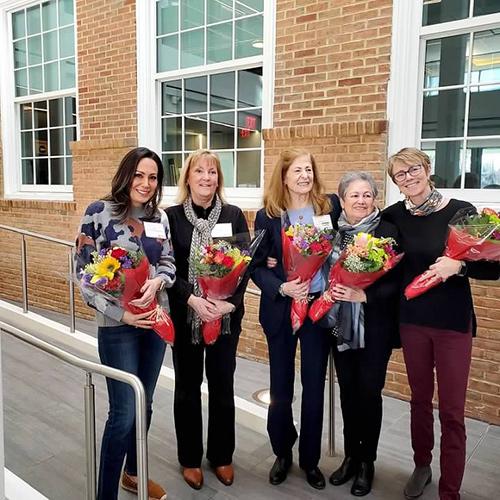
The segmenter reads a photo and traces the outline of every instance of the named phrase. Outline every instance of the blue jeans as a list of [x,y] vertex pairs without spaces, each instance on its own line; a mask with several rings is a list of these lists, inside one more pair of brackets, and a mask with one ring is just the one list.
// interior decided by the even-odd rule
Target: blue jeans
[[[116,500],[123,461],[126,455],[125,471],[131,475],[137,475],[135,416],[135,396],[132,387],[122,382],[106,378],[109,402],[109,412],[102,439],[97,500]],[[98,327],[98,349],[102,364],[137,375],[144,385],[146,396],[147,425],[149,430],[152,412],[152,399],[164,356],[166,346],[162,339],[152,330],[136,328],[128,325],[122,325],[114,327]]]

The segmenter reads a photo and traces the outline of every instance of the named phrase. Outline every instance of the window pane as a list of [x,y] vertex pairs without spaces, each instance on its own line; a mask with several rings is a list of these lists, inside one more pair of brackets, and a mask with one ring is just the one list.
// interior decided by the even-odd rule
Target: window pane
[[178,35],[172,35],[157,40],[157,67],[159,72],[172,70],[177,69],[178,65],[177,59],[178,53]]
[[207,118],[204,114],[202,115],[186,117],[185,120],[185,150],[190,151],[200,149],[206,149],[207,145]]
[[25,184],[33,184],[34,182],[33,167],[33,160],[22,160],[22,183]]
[[74,18],[73,5],[73,0],[59,0],[59,26],[64,26],[73,23]]
[[459,141],[451,141],[449,142],[426,142],[422,144],[422,150],[426,152],[431,158],[431,169],[432,173],[431,178],[434,182],[437,188],[447,188],[460,187],[461,179],[462,146],[463,142]]
[[185,80],[185,113],[207,112],[207,77],[203,76],[203,77],[190,78]]
[[224,73],[212,75],[210,77],[210,110],[214,111],[226,109],[234,109],[235,103],[235,74],[233,71],[228,73]]
[[58,69],[58,62],[51,62],[53,63],[45,64],[44,67],[45,87],[45,91],[51,91],[58,90],[59,86]]
[[[500,189],[500,139],[492,140],[472,140],[467,142],[467,151],[470,152],[470,164],[467,169],[470,169],[470,173],[474,180],[478,179],[478,188],[487,189]],[[469,187],[466,182],[465,187]],[[467,182],[467,173],[466,180]]]
[[236,0],[235,5],[235,17],[239,17],[241,16],[254,14],[263,11],[263,0]]
[[43,35],[43,47],[44,61],[50,61],[54,60],[58,58],[57,37],[57,31],[51,31]]
[[233,112],[227,112],[225,113],[212,113],[210,116],[210,149],[234,149],[234,122],[235,118]]
[[21,147],[22,145],[21,156],[24,157],[32,157],[33,155],[33,132],[29,131],[30,132],[22,132],[21,135]]
[[234,187],[235,183],[234,174],[234,152],[218,152],[217,155],[219,156],[224,179],[224,187]]
[[51,183],[53,185],[60,185],[64,184],[64,158],[52,158],[50,161]]
[[64,128],[59,128],[57,129],[50,129],[50,156],[60,156],[64,155]]
[[42,26],[44,31],[46,31],[55,28],[57,25],[57,0],[51,0],[42,4]]
[[66,157],[65,159],[66,179],[66,184],[70,185],[71,183],[72,185],[72,158],[70,157]]
[[232,49],[233,45],[232,38],[232,22],[221,24],[208,28],[207,29],[207,63],[218,62],[228,60],[232,58]]
[[31,65],[40,64],[42,61],[41,40],[41,37],[42,36],[39,35],[28,38],[28,64]]
[[494,85],[490,86],[472,87],[470,96],[469,123],[468,135],[474,136],[495,135],[500,135],[500,117],[499,113],[500,105],[500,85]]
[[74,58],[67,59],[60,62],[60,70],[61,86],[60,84],[61,89],[74,88],[75,86],[75,65]]
[[182,154],[163,154],[162,158],[164,170],[164,176],[163,185],[170,186],[176,186],[180,175],[180,171],[182,167]]
[[242,58],[262,54],[263,30],[263,18],[261,15],[236,21],[236,29],[235,58]]
[[179,80],[162,83],[162,115],[171,114],[182,114],[182,82],[183,81]]
[[162,151],[182,151],[182,117],[177,118],[170,118],[162,119]]
[[14,68],[25,67],[27,65],[26,42],[25,38],[14,43]]
[[464,83],[464,76],[468,70],[468,47],[469,35],[460,35],[428,41],[426,47],[425,78],[424,84],[426,88],[432,88],[440,86],[458,85]]
[[160,0],[157,4],[157,35],[169,34],[178,31],[178,3],[179,2],[175,3],[170,0]]
[[238,74],[238,108],[247,107],[262,107],[262,67],[239,71]]
[[25,11],[21,10],[12,14],[12,22],[13,38],[16,39],[25,36]]
[[47,101],[39,101],[33,103],[34,107],[34,128],[47,128]]
[[243,148],[261,148],[261,109],[242,112],[238,112],[238,147]]
[[28,88],[28,84],[27,82],[28,78],[26,69],[21,69],[23,70],[19,70],[15,71],[16,96],[22,96],[27,95]]
[[66,155],[70,155],[71,153],[71,149],[70,142],[76,141],[76,128],[74,127],[69,127],[65,129],[65,151]]
[[43,84],[42,69],[42,65],[29,68],[29,93],[39,93],[43,91]]
[[246,152],[237,152],[237,187],[260,187],[260,159],[261,151],[250,151]]
[[201,65],[204,65],[204,30],[202,29],[181,33],[181,67],[183,68]]
[[492,31],[481,32],[475,33],[473,44],[472,73],[472,83],[491,83],[495,82],[500,83],[500,32]]
[[65,124],[67,125],[76,124],[76,98],[74,97],[66,97],[65,100]]
[[53,99],[49,101],[49,127],[56,127],[64,125],[63,116],[63,99]]
[[186,29],[193,28],[204,25],[204,1],[196,0],[181,0],[181,25],[182,29]]
[[489,14],[496,13],[500,12],[500,3],[496,0],[475,0],[474,5],[474,11],[473,15],[476,16]]
[[36,34],[40,33],[41,29],[40,16],[40,6],[36,5],[27,9],[27,34],[29,35]]
[[21,130],[31,129],[32,127],[32,104],[30,103],[28,104],[22,104],[21,107]]
[[35,157],[45,156],[49,155],[48,154],[48,143],[47,132],[46,128],[41,130],[37,130],[34,132],[35,136]]
[[423,138],[429,138],[458,137],[463,136],[464,130],[465,98],[465,93],[463,89],[455,89],[451,90],[424,92],[422,135]]
[[231,19],[233,11],[233,0],[220,0],[216,1],[207,1],[207,19],[209,24],[212,23]]
[[48,178],[48,160],[46,159],[37,159],[36,158],[35,163],[36,184],[48,184],[49,179]]
[[59,30],[59,37],[60,57],[62,58],[69,57],[73,56],[75,52],[74,41],[74,30],[72,25],[70,27]]
[[423,15],[423,19],[422,23],[424,26],[461,19],[469,18],[469,6],[470,0],[442,0],[438,2],[431,0],[424,0]]

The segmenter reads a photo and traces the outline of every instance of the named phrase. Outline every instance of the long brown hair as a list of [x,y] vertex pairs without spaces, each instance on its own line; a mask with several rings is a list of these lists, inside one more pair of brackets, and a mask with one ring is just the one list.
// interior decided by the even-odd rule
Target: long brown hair
[[329,213],[332,209],[330,199],[326,196],[324,186],[320,179],[316,162],[313,155],[308,150],[294,149],[289,149],[281,152],[280,156],[275,166],[271,176],[270,182],[265,192],[263,201],[266,214],[270,217],[278,217],[290,207],[290,195],[288,189],[284,184],[284,180],[287,172],[292,163],[300,156],[307,156],[311,162],[314,176],[312,189],[309,195],[314,211],[315,215],[324,215]]
[[158,155],[153,151],[145,147],[137,147],[128,152],[122,159],[111,183],[111,193],[104,197],[103,200],[112,202],[112,214],[122,222],[126,219],[131,209],[130,190],[139,162],[145,158],[153,159],[157,166],[157,187],[153,195],[150,199],[144,206],[146,218],[150,219],[155,217],[160,202],[162,197],[163,171],[163,165]]

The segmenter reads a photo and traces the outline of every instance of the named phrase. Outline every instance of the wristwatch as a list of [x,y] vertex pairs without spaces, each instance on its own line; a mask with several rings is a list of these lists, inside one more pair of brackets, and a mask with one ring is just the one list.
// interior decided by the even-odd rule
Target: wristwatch
[[286,295],[284,291],[285,282],[283,282],[279,287],[279,293],[282,297],[286,297]]
[[457,274],[457,276],[461,277],[465,277],[467,272],[467,266],[466,262],[462,261],[461,262],[461,266]]

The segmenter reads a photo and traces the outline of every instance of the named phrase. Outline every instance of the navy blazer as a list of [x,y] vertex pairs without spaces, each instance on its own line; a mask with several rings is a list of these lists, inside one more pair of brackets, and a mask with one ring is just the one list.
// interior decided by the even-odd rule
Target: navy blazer
[[[290,320],[291,297],[282,297],[279,293],[279,288],[282,283],[287,281],[285,271],[283,267],[283,258],[281,236],[281,217],[269,217],[266,213],[264,208],[257,212],[255,222],[255,230],[267,230],[257,250],[250,267],[250,275],[255,284],[260,288],[261,292],[259,319],[266,335],[272,335],[280,331],[284,322]],[[334,194],[329,196],[333,207],[329,214],[335,229],[341,212],[340,202],[338,196]],[[267,257],[273,257],[277,259],[277,266],[271,269],[267,267]]]

